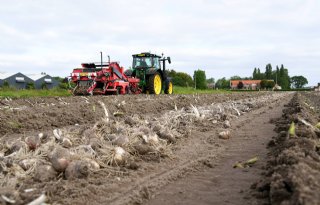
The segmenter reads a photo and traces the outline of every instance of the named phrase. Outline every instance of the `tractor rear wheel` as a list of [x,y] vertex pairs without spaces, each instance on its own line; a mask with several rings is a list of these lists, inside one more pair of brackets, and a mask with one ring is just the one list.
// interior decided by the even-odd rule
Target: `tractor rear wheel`
[[148,80],[148,90],[150,94],[155,94],[157,95],[161,93],[162,89],[162,78],[159,72],[156,72],[156,73],[150,76]]
[[165,88],[164,93],[167,94],[172,94],[173,92],[173,85],[171,81],[172,80],[167,80],[165,84]]

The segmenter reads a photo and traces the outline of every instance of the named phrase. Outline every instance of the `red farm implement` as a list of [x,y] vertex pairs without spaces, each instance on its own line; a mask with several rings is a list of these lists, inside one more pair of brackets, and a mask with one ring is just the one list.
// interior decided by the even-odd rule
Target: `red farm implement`
[[127,77],[124,73],[124,68],[120,67],[118,62],[110,62],[104,63],[85,63],[81,64],[83,68],[77,68],[72,71],[70,80],[76,85],[73,89],[73,94],[78,95],[96,95],[119,94],[127,94],[132,93],[137,94],[141,93],[141,88],[140,90],[139,85],[140,79],[133,77]]

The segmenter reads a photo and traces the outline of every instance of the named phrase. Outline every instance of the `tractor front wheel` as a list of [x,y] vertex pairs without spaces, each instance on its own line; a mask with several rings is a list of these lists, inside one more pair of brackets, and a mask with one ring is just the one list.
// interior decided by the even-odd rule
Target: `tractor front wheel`
[[161,73],[156,72],[156,73],[150,76],[148,80],[148,90],[150,94],[155,94],[157,95],[161,93],[162,89],[162,78],[160,74]]
[[167,94],[172,94],[173,92],[173,85],[171,81],[172,80],[167,80],[165,86],[165,88],[164,93]]

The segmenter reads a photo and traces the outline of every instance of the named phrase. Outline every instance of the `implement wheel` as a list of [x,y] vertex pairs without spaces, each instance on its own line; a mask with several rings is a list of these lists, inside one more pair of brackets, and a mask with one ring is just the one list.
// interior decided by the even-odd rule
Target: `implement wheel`
[[150,76],[148,82],[148,89],[150,94],[155,94],[157,95],[161,93],[162,89],[162,78],[160,74],[161,73],[156,72],[156,73]]
[[120,87],[116,87],[116,91],[115,94],[117,95],[121,95],[121,89],[123,89],[119,86]]
[[172,80],[167,80],[165,84],[165,88],[164,93],[167,94],[172,94],[173,92],[173,85],[171,81]]
[[130,94],[130,90],[129,86],[126,86],[125,89],[125,94]]

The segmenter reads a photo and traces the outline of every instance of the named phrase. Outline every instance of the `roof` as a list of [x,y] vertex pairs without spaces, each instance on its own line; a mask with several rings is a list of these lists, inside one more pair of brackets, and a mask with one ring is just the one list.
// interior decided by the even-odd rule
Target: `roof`
[[134,57],[156,57],[161,58],[161,56],[158,56],[158,55],[147,52],[144,52],[144,53],[131,55]]
[[15,73],[10,73],[0,72],[0,80],[3,80],[11,76],[17,74]]
[[261,80],[231,80],[231,85],[235,85],[236,86],[240,83],[238,82],[242,82],[244,86],[245,85],[260,84],[261,82]]
[[33,80],[34,81],[35,81],[43,77],[47,76],[47,74],[27,74],[26,76]]

